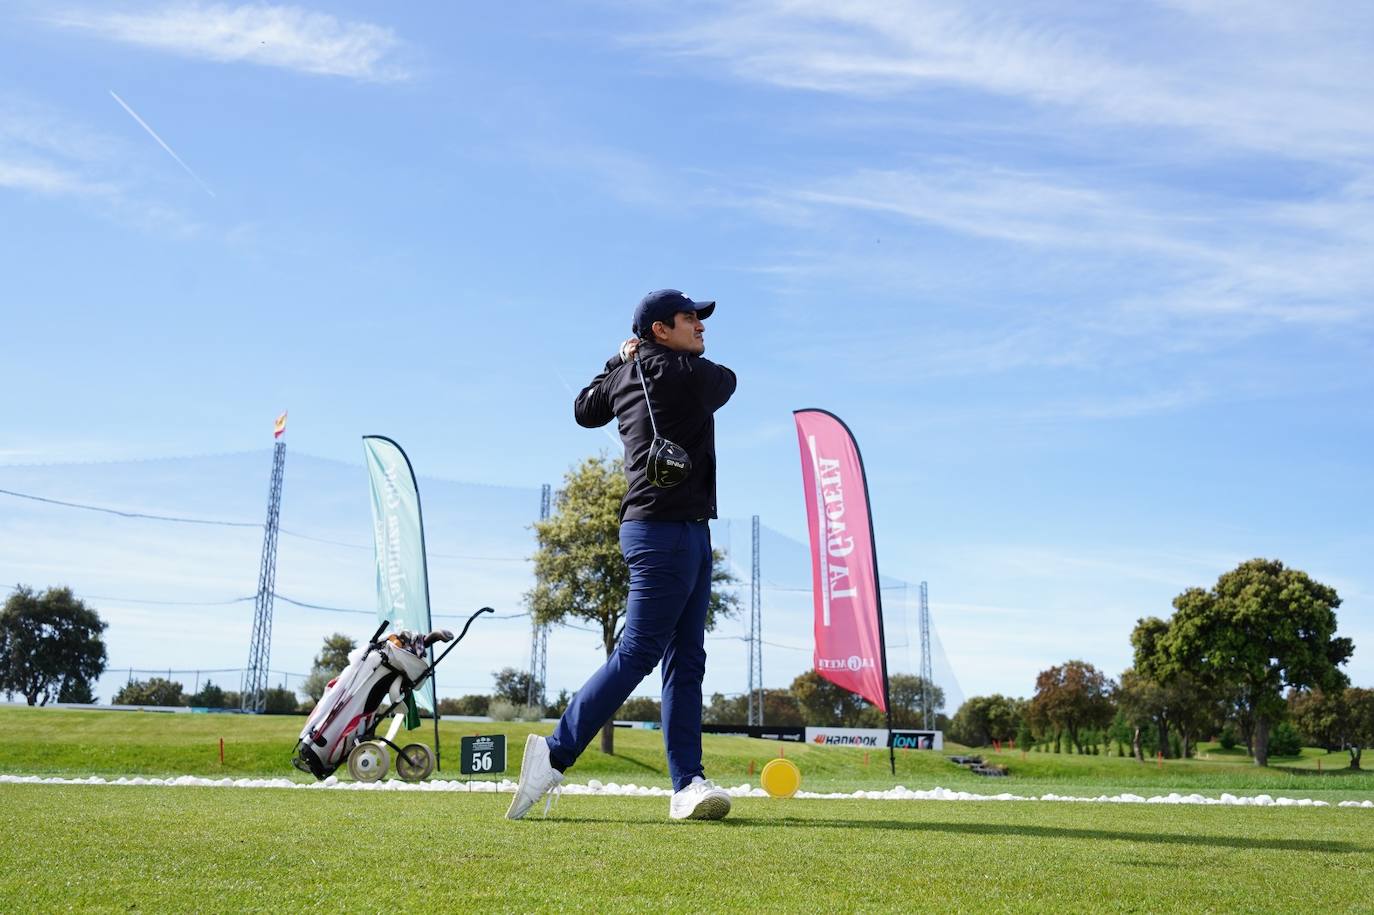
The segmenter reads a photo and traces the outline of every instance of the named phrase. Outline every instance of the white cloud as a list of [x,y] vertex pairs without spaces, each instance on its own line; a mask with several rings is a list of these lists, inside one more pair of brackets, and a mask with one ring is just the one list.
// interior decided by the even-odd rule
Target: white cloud
[[402,44],[392,29],[368,23],[343,21],[332,15],[288,6],[275,6],[261,3],[240,5],[187,3],[139,13],[110,12],[97,9],[74,11],[52,18],[53,24],[88,31],[108,39],[219,62],[245,62],[309,73],[376,82],[405,80],[408,72],[392,59]]
[[1290,27],[1277,30],[1263,14],[1200,4],[1146,4],[1122,12],[1127,22],[1114,17],[1112,32],[1101,31],[1075,7],[1029,6],[974,10],[941,0],[896,3],[866,0],[837,4],[816,0],[767,0],[720,6],[714,15],[694,10],[692,22],[639,40],[682,54],[721,60],[738,78],[791,88],[876,97],[924,90],[953,88],[1020,100],[1035,107],[1073,113],[1106,122],[1188,128],[1228,143],[1256,149],[1364,156],[1374,135],[1374,125],[1365,114],[1370,65],[1359,22],[1322,14],[1323,5],[1286,18]]
[[107,196],[115,192],[114,186],[104,183],[90,181],[71,171],[46,163],[24,162],[0,158],[0,187],[51,195],[92,195]]

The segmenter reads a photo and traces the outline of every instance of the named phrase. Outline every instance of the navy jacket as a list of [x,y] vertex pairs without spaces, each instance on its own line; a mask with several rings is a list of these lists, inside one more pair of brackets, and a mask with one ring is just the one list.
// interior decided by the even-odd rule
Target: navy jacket
[[[619,419],[619,433],[624,445],[628,490],[621,507],[620,520],[699,520],[716,518],[716,467],[713,414],[733,395],[737,384],[734,372],[703,357],[681,353],[648,341],[639,345],[639,362],[622,363],[618,354],[607,361],[605,368],[577,397],[574,406],[576,422],[589,429],[604,426],[614,418]],[[656,488],[646,478],[647,455],[654,436],[637,367],[642,365],[659,434],[687,450],[694,467],[686,480],[671,489]]]

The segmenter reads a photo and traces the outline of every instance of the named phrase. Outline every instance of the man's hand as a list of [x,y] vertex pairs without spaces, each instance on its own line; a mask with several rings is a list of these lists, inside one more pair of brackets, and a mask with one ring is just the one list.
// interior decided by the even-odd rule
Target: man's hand
[[620,349],[620,356],[622,363],[627,363],[633,361],[638,348],[641,341],[633,336],[622,343]]

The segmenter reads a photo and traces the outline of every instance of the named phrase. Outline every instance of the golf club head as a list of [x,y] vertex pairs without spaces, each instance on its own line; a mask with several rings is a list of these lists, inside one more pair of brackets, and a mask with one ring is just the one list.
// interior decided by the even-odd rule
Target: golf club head
[[656,437],[650,447],[646,471],[649,482],[659,488],[671,488],[677,486],[689,476],[692,468],[692,462],[685,449],[670,441],[661,437]]

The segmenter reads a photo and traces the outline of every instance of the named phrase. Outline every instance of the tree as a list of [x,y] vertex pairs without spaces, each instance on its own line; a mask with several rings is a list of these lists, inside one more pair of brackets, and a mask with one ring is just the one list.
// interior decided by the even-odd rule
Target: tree
[[571,694],[565,689],[561,689],[558,695],[551,704],[547,705],[545,709],[545,713],[547,717],[560,718],[570,704],[573,694]]
[[1031,719],[1065,730],[1079,755],[1084,753],[1084,745],[1080,735],[1084,728],[1105,728],[1110,722],[1115,712],[1113,698],[1115,684],[1092,665],[1082,661],[1073,660],[1041,672],[1036,680],[1036,693],[1030,703]]
[[445,697],[439,700],[439,713],[442,717],[447,715],[481,717],[487,715],[490,701],[490,697],[486,695],[469,694],[458,698]]
[[615,719],[627,721],[658,721],[661,717],[661,707],[660,700],[649,697],[630,697],[620,708],[614,716]]
[[1240,710],[1253,718],[1253,752],[1255,765],[1267,766],[1270,727],[1285,713],[1284,692],[1285,688],[1341,688],[1346,679],[1337,667],[1348,660],[1354,648],[1350,639],[1336,636],[1336,609],[1341,603],[1335,590],[1276,560],[1253,559],[1220,576],[1213,589],[1190,588],[1174,599],[1175,612],[1160,646],[1173,668],[1192,670],[1208,687],[1233,686]]
[[311,703],[318,703],[327,688],[329,682],[340,674],[349,664],[349,655],[357,646],[352,638],[340,633],[335,633],[325,638],[321,652],[314,660],[311,671],[300,688],[300,692],[307,697]]
[[1330,748],[1342,748],[1343,728],[1347,714],[1345,707],[1345,695],[1350,691],[1313,689],[1309,690],[1290,690],[1287,700],[1288,715],[1309,745]]
[[153,677],[146,681],[131,680],[117,692],[111,704],[116,705],[170,707],[182,706],[186,704],[182,683],[161,677]]
[[1293,726],[1288,721],[1281,721],[1273,729],[1270,737],[1269,748],[1272,756],[1293,757],[1300,755],[1303,744],[1301,736]]
[[[226,694],[224,690],[207,679],[203,687],[196,693],[189,696],[186,701],[189,706],[204,708],[231,708],[226,702]],[[234,707],[238,707],[236,702]]]
[[[801,706],[791,691],[783,689],[765,689],[763,697],[763,723],[775,726],[803,726],[806,722]],[[703,723],[745,725],[748,719],[748,697],[744,694],[733,695],[728,697],[720,693],[714,693],[703,710]]]
[[817,726],[857,726],[866,703],[856,694],[825,679],[813,669],[798,675],[791,684],[790,691],[797,701],[807,724]]
[[92,688],[92,680],[81,678],[66,678],[63,682],[58,694],[57,703],[87,704],[93,704],[97,701]]
[[762,720],[765,724],[775,726],[804,726],[805,722],[799,701],[788,689],[763,689],[763,700]]
[[709,703],[703,707],[703,723],[714,724],[743,725],[747,722],[747,697],[742,694],[727,696],[718,692],[711,695]]
[[61,701],[79,701],[92,698],[92,683],[104,672],[107,656],[102,636],[107,625],[66,587],[50,588],[40,595],[30,588],[20,585],[8,597],[0,613],[0,690],[9,698],[17,692],[23,695],[29,705],[43,705],[65,695]]
[[[892,723],[895,728],[924,728],[924,679],[918,675],[898,673],[889,675],[889,703],[892,710]],[[861,716],[862,723],[874,727],[886,727],[887,716],[875,706],[864,702],[866,708]],[[945,698],[943,690],[933,682],[930,686],[932,701],[932,715],[944,706]]]
[[1374,690],[1359,688],[1349,688],[1344,691],[1343,704],[1344,715],[1341,724],[1343,739],[1351,758],[1350,769],[1360,770],[1360,762],[1363,748],[1374,746]]
[[949,725],[949,731],[951,739],[966,746],[974,747],[988,745],[995,740],[1004,741],[1016,738],[1025,717],[1025,700],[1009,698],[999,694],[986,696],[972,697],[962,704]]
[[493,674],[494,686],[492,698],[506,701],[523,708],[528,702],[532,677],[528,670],[521,670],[510,667],[506,667]]
[[300,703],[296,692],[284,686],[266,689],[264,711],[268,714],[297,714],[300,710]]
[[[622,634],[629,591],[629,570],[619,550],[619,508],[627,488],[621,460],[599,456],[586,459],[566,473],[551,518],[534,524],[538,546],[534,558],[535,587],[524,596],[537,624],[561,623],[569,618],[589,621],[598,627],[606,656],[609,660]],[[713,551],[712,588],[706,622],[708,632],[720,620],[734,614],[738,607],[738,597],[725,589],[736,581],[726,567],[723,553]],[[601,730],[601,752],[614,753],[614,727],[609,721]]]
[[1155,745],[1160,752],[1168,755],[1168,731],[1170,700],[1167,690],[1156,681],[1130,667],[1121,674],[1118,696],[1121,717],[1130,730],[1132,753],[1138,761],[1144,762],[1141,734],[1142,729],[1150,729],[1155,736]]

